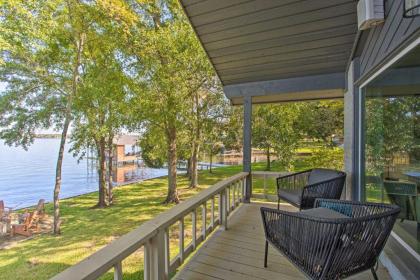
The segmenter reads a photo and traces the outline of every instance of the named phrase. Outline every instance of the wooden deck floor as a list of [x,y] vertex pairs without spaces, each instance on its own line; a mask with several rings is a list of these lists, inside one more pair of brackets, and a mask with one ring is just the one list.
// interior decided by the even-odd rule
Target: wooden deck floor
[[[267,205],[268,204],[253,203],[243,205],[236,210],[229,219],[229,228],[227,231],[219,230],[214,233],[185,265],[182,269],[174,278],[186,280],[193,279],[201,280],[212,279],[246,280],[255,279],[265,279],[269,280],[278,279],[306,279],[304,275],[296,268],[284,257],[272,248],[269,248],[268,263],[268,268],[263,268],[264,244],[264,236],[259,208],[264,205],[270,207],[277,207],[273,204]],[[370,272],[363,272],[348,279],[358,279],[365,280],[373,278]],[[386,270],[381,265],[378,270],[379,279],[391,279]],[[284,205],[282,209],[294,210],[290,206]]]

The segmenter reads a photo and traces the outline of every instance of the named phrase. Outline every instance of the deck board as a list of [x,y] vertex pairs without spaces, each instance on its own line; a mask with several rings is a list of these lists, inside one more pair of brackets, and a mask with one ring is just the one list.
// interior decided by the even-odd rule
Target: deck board
[[[201,279],[227,279],[231,280],[266,279],[280,279],[291,280],[306,279],[306,277],[286,258],[270,246],[268,258],[268,268],[263,268],[264,248],[264,241],[265,241],[260,212],[260,206],[275,207],[274,204],[251,203],[253,204],[245,204],[238,208],[230,217],[227,231],[219,230],[212,235],[174,277],[174,279],[182,280]],[[363,280],[374,279],[369,272],[363,272],[348,279],[359,279]],[[391,279],[385,268],[380,265],[377,273],[380,279]],[[282,205],[283,210],[297,211],[293,207],[286,205]]]

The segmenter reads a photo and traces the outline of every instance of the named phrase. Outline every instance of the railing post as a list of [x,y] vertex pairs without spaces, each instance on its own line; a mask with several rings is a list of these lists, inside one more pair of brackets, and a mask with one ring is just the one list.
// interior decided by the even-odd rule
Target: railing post
[[114,280],[122,280],[123,278],[122,268],[122,264],[123,263],[119,262],[115,265],[114,266]]
[[144,279],[155,280],[166,280],[168,279],[165,272],[166,268],[165,267],[165,231],[161,230],[154,237],[150,239],[145,248],[145,255],[144,260],[145,264],[144,269]]
[[264,197],[267,198],[267,176],[268,175],[264,174]]
[[239,205],[241,201],[240,191],[240,187],[241,187],[240,181],[238,181],[236,182],[237,198],[237,205]]
[[196,239],[197,241],[196,235],[196,231],[197,219],[196,214],[196,210],[195,208],[192,212],[192,242],[193,250],[197,249],[196,248]]
[[223,196],[221,192],[218,197],[218,213],[219,221],[219,225],[222,226],[223,216]]
[[182,264],[184,260],[184,218],[181,218],[179,222],[179,254],[180,264]]
[[226,200],[225,198],[226,206],[226,213],[229,214],[230,210],[230,195],[231,185],[229,185],[226,189],[227,193],[226,194]]
[[166,228],[165,232],[164,233],[164,237],[165,245],[164,243],[165,249],[165,275],[166,279],[169,279],[170,267],[170,243],[169,228]]
[[210,225],[213,231],[214,227],[214,213],[215,199],[216,198],[212,197],[211,202],[211,216]]
[[241,180],[241,195],[242,201],[244,201],[245,189],[245,180],[243,177]]
[[227,230],[228,228],[227,224],[228,210],[228,194],[229,190],[227,187],[222,193],[222,202],[221,206],[222,212],[221,228],[224,230]]
[[234,209],[236,206],[236,183],[237,182],[233,183],[232,188],[232,207],[230,208]]
[[151,263],[151,248],[150,241],[148,241],[144,246],[144,280],[151,280],[150,269],[151,271],[151,266],[150,261]]
[[202,214],[202,230],[203,242],[206,238],[207,228],[206,224],[207,208],[207,202],[204,202],[202,206],[203,207]]

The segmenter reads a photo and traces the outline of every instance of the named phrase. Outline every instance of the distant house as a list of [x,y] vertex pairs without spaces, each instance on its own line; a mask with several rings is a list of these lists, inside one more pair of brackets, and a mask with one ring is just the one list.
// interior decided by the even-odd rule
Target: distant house
[[140,136],[134,135],[119,135],[115,137],[113,142],[115,146],[113,153],[114,164],[118,166],[128,163],[136,163],[140,156],[140,151],[138,145],[137,147],[137,142]]

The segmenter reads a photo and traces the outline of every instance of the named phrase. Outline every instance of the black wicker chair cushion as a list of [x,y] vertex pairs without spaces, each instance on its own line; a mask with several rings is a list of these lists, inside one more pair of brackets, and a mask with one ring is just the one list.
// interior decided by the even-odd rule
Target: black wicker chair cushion
[[281,199],[285,200],[298,207],[300,210],[313,208],[314,201],[318,198],[335,199],[339,199],[342,193],[345,181],[346,173],[339,171],[319,168],[299,172],[282,176],[277,178],[278,210],[279,208]]
[[310,185],[336,178],[340,176],[341,172],[340,172],[333,170],[328,169],[324,169],[316,168],[318,169],[313,169],[310,173],[308,180],[308,185]]
[[302,193],[302,189],[279,189],[278,194],[279,197],[293,204],[298,207],[300,206]]
[[349,217],[339,212],[332,210],[328,208],[318,207],[319,208],[315,208],[304,210],[303,210],[299,213],[307,216],[319,218],[334,219],[349,218]]

